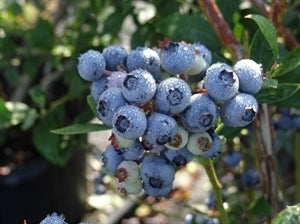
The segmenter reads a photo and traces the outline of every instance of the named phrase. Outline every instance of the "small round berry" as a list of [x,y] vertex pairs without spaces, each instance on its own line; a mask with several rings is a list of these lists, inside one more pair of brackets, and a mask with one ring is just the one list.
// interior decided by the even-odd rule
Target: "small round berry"
[[189,103],[191,95],[191,91],[189,85],[183,80],[179,78],[173,77],[164,80],[157,86],[157,90],[155,95],[154,98],[154,109],[158,112],[160,112],[169,115],[173,115],[181,112],[186,108]]
[[201,54],[197,51],[196,51],[195,55],[195,59],[194,64],[191,69],[186,72],[185,74],[191,76],[193,76],[201,74],[205,72],[208,66],[208,65],[206,61]]
[[212,141],[213,141],[210,135],[206,132],[202,132],[198,133],[194,133],[190,135],[187,145],[187,148],[192,154],[197,155],[202,155],[211,149],[212,145]]
[[202,56],[207,63],[207,67],[208,66],[212,63],[212,54],[210,50],[203,44],[199,42],[195,42],[193,45],[195,48]]
[[140,104],[140,105],[145,103],[152,99],[156,91],[156,84],[154,79],[151,74],[147,71],[142,69],[138,69],[130,72],[124,80],[122,88],[122,92],[125,98],[131,103],[136,104]]
[[229,65],[222,63],[218,62],[218,63],[213,64],[207,69],[205,78],[204,79],[204,86],[208,94],[209,95],[216,100],[222,102],[227,100],[231,98],[237,94],[238,93],[239,85],[239,80],[237,76]]
[[167,143],[169,141],[176,135],[177,131],[177,124],[174,118],[164,114],[160,113],[152,113],[147,119],[147,125],[148,123],[147,129],[143,137],[148,143],[153,144],[163,145]]
[[96,102],[98,102],[100,95],[106,90],[107,76],[105,76],[103,75],[99,80],[92,82],[90,90],[90,94],[95,101]]
[[91,82],[99,80],[103,74],[104,70],[105,70],[106,64],[105,60],[103,56],[100,52],[93,50],[88,50],[88,51],[82,54],[78,57],[78,62],[77,67],[79,75],[85,80],[87,81],[91,81]]
[[226,126],[233,127],[241,127],[245,126],[249,124],[255,119],[258,109],[258,104],[256,100],[252,95],[244,93],[240,93],[236,95],[236,96],[229,100],[224,103],[220,108],[220,116],[222,121]]
[[102,155],[102,157],[103,167],[107,170],[112,174],[114,174],[117,169],[118,166],[124,159],[119,153],[112,145],[108,145]]
[[252,169],[248,169],[250,170],[246,170],[242,175],[241,178],[241,182],[244,187],[253,187],[259,183],[259,176],[256,170]]
[[217,120],[218,114],[218,107],[212,98],[205,94],[200,93],[192,95],[190,102],[186,109],[181,113],[180,117],[183,127],[189,131],[194,133],[198,132],[202,132],[208,130],[214,126]]
[[50,216],[49,214],[39,223],[42,224],[68,224],[63,220],[65,219],[63,215],[58,215],[58,214],[54,212],[54,214],[53,212]]
[[115,71],[113,72],[108,76],[107,77],[106,87],[109,88],[113,87],[122,88],[123,83],[126,77],[127,77],[127,73],[124,71]]
[[106,69],[110,71],[116,71],[118,70],[118,66],[123,65],[125,65],[126,58],[127,56],[127,52],[125,48],[119,45],[111,45],[103,49],[102,53],[105,59],[106,63]]
[[133,183],[139,180],[139,166],[136,162],[127,160],[123,160],[118,166],[117,169],[114,174],[114,177],[118,180],[119,184],[121,182]]
[[113,132],[121,137],[128,139],[134,140],[140,137],[144,134],[147,127],[147,120],[146,116],[143,111],[139,108],[133,105],[126,105],[121,107],[120,106],[118,110],[117,111],[113,116],[112,122]]
[[173,150],[177,150],[182,148],[185,147],[188,141],[189,135],[187,131],[180,126],[178,126],[176,135],[168,142],[165,145],[166,148]]
[[263,85],[263,80],[262,67],[254,61],[250,59],[244,59],[237,61],[233,68],[234,72],[235,72],[239,79],[239,90],[246,93],[253,94],[257,93],[262,87]]
[[185,147],[182,148],[177,150],[173,150],[167,149],[163,151],[163,152],[166,157],[174,166],[179,167],[180,167],[185,165],[192,160],[193,160],[194,156],[186,147]]
[[126,160],[130,160],[139,162],[144,157],[145,153],[145,149],[144,149],[142,144],[138,139],[134,141],[134,142],[131,146],[127,147],[121,147],[119,150],[121,154],[124,158]]
[[161,49],[161,64],[164,69],[168,72],[172,74],[181,74],[185,73],[193,67],[195,59],[195,51],[194,47],[186,43],[180,42],[169,42],[166,46]]
[[130,183],[125,181],[123,182],[118,182],[117,184],[117,188],[119,192],[125,196],[129,194],[135,195],[139,194],[142,190],[142,184],[140,180],[135,181],[137,182]]
[[234,152],[230,152],[224,156],[224,162],[230,167],[234,167],[238,165],[241,160],[242,156],[239,152],[233,151]]
[[114,114],[117,110],[118,108],[127,104],[127,102],[123,96],[122,92],[120,88],[112,87],[113,88],[106,89],[100,96],[98,100],[97,112],[96,114],[98,119],[99,119],[105,124],[110,127],[112,127],[112,119]]

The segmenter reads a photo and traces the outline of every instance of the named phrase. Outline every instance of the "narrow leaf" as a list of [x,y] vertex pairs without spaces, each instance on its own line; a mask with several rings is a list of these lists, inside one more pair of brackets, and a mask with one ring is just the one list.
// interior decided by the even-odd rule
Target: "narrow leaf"
[[300,66],[300,46],[299,46],[294,49],[288,54],[274,71],[273,76],[280,76],[289,72],[295,69],[299,66]]
[[88,95],[86,99],[87,99],[87,102],[93,114],[96,116],[96,109],[97,105],[94,99],[91,95]]
[[57,129],[51,130],[52,133],[64,135],[81,134],[85,134],[90,132],[106,130],[110,129],[109,127],[103,124],[85,123],[81,124],[76,124],[61,128]]
[[252,15],[247,15],[245,18],[253,19],[257,24],[259,27],[259,28],[265,37],[270,46],[275,57],[277,58],[278,54],[278,50],[277,39],[277,35],[276,30],[272,23],[266,18],[260,15],[250,14]]
[[297,92],[300,88],[300,84],[284,83],[280,84],[278,84],[277,87],[268,87],[264,88],[258,93],[255,96],[259,103],[264,103],[273,104],[287,99]]

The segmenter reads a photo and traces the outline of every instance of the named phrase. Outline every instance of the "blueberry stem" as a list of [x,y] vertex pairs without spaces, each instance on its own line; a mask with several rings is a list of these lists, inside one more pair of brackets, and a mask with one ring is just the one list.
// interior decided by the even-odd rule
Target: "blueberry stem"
[[223,129],[225,127],[224,123],[220,123],[215,130],[216,133],[220,133]]
[[213,189],[214,194],[218,211],[219,211],[220,215],[219,219],[222,224],[230,224],[230,222],[226,211],[223,205],[223,200],[221,194],[222,185],[221,184],[218,179],[213,163],[212,159],[208,158],[198,158],[198,161],[203,165],[205,169]]
[[300,174],[299,176],[300,170],[300,132],[298,131],[296,131],[295,136],[295,155],[295,186],[295,201],[300,201]]

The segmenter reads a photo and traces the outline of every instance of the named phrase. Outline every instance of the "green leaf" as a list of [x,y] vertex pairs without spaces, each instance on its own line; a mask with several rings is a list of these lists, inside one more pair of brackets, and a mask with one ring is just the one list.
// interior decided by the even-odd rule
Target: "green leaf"
[[97,104],[94,99],[91,95],[88,95],[87,98],[87,102],[93,114],[96,116],[96,112]]
[[292,224],[299,224],[300,222],[300,204],[299,204],[292,206],[288,206],[287,208],[283,210],[273,219],[272,224],[285,224],[283,223]]
[[257,62],[257,63],[261,63],[263,65],[263,69],[264,71],[268,71],[274,63],[275,61],[275,57],[272,51],[271,47],[267,41],[263,34],[259,29],[255,34],[251,42],[249,50],[250,52],[250,58]]
[[250,204],[248,208],[251,213],[256,216],[266,216],[271,214],[271,209],[270,205],[267,200],[263,197],[258,197]]
[[275,28],[271,22],[266,18],[260,15],[250,14],[252,15],[248,15],[244,18],[248,18],[251,19],[255,21],[259,27],[260,30],[266,39],[270,46],[275,57],[276,59],[278,55],[277,35],[276,29]]
[[63,135],[84,134],[91,132],[111,129],[109,127],[103,124],[84,123],[82,124],[76,124],[61,128],[57,129],[51,130],[52,133]]
[[299,46],[294,49],[288,54],[274,71],[272,75],[274,77],[283,75],[295,69],[300,66],[300,46]]
[[32,87],[29,91],[29,94],[31,98],[31,100],[35,103],[41,108],[45,108],[46,102],[46,93],[38,86],[34,86],[36,87]]
[[300,84],[284,83],[280,84],[278,84],[277,87],[264,87],[261,91],[256,94],[255,95],[256,100],[257,99],[259,103],[263,103],[272,104],[277,103],[283,101],[287,99],[297,92],[300,88]]
[[7,109],[5,105],[5,101],[1,98],[0,99],[0,129],[4,127],[9,126],[11,119],[12,113]]

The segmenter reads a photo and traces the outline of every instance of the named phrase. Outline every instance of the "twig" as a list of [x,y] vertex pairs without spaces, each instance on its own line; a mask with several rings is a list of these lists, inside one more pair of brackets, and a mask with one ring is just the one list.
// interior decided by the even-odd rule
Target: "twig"
[[224,46],[234,55],[236,61],[237,60],[244,58],[246,54],[242,45],[238,42],[233,33],[231,29],[225,20],[216,3],[215,0],[197,0],[197,1],[204,13],[209,22],[212,26],[212,27]]

